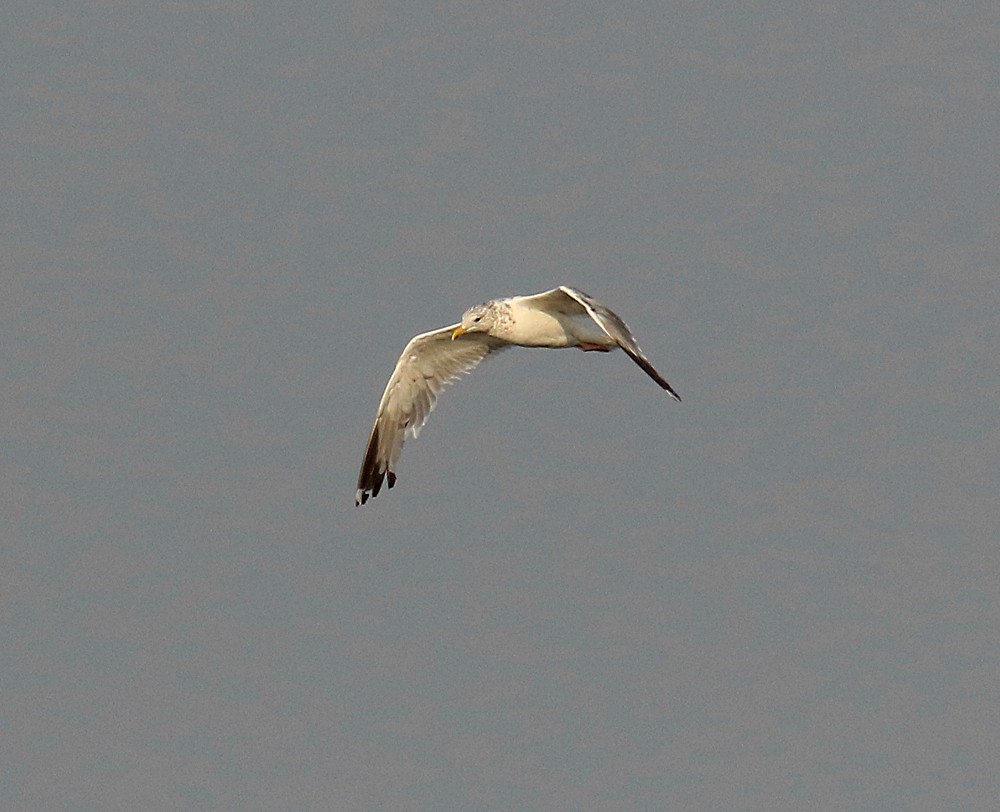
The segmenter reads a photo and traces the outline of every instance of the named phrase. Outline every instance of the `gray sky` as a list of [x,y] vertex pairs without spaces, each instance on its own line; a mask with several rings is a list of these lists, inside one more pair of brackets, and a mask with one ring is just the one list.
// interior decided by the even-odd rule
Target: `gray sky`
[[[711,3],[262,3],[24,3],[3,25],[2,252],[0,806],[13,812],[136,810],[987,810],[1000,794],[1000,555],[997,526],[1000,360],[1000,7],[986,3]],[[675,405],[622,353],[508,351],[448,390],[419,440],[407,443],[396,488],[355,509],[355,479],[379,394],[404,343],[415,333],[454,322],[471,303],[573,283],[621,313],[684,402]]]

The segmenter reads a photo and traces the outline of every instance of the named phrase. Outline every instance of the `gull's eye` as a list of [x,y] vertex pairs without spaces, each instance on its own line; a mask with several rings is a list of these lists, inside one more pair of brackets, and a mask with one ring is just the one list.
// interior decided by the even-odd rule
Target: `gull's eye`
[[480,316],[476,316],[473,321],[476,323],[478,323],[481,319],[482,317]]

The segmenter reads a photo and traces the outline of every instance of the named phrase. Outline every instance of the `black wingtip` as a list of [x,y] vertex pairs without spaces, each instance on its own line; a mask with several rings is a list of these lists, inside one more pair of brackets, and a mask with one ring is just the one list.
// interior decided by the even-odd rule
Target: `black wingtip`
[[363,470],[363,476],[359,479],[358,490],[355,501],[357,507],[366,504],[369,498],[377,497],[383,485],[386,482],[389,489],[393,488],[397,479],[396,475],[391,471],[382,472],[374,468],[370,470]]
[[[382,486],[385,475],[384,471],[379,470],[378,456],[379,438],[379,428],[377,422],[373,429],[361,468],[357,485],[356,506],[364,505],[369,499],[377,496]],[[395,475],[390,474],[390,487]]]
[[676,401],[680,402],[681,398],[677,393],[644,356],[633,352],[628,346],[620,345],[622,348],[642,370],[664,390],[670,394]]

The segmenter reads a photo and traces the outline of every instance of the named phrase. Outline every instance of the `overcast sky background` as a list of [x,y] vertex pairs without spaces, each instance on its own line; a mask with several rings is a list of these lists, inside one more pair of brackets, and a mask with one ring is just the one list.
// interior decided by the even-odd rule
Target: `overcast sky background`
[[[126,2],[20,3],[2,26],[0,522],[0,807],[14,812],[136,810],[988,810],[1000,795],[1000,421],[1000,6],[994,3],[400,3]],[[457,321],[469,304],[573,284],[620,312],[684,403],[674,404],[623,354],[510,350],[448,389],[419,440],[407,442],[396,488],[355,509],[355,479],[378,399],[401,348],[413,334]]]

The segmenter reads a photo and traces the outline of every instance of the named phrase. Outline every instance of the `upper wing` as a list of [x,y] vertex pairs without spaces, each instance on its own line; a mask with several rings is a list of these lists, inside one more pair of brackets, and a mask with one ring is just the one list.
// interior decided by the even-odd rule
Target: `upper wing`
[[681,401],[680,397],[654,367],[641,350],[626,323],[615,313],[580,290],[567,286],[561,286],[548,293],[560,292],[583,308],[593,321],[629,355],[641,369],[676,400]]
[[445,384],[470,371],[487,355],[506,346],[503,342],[484,333],[465,333],[453,341],[451,335],[458,324],[414,336],[406,346],[397,363],[381,399],[358,479],[356,504],[362,505],[371,497],[377,496],[387,475],[389,488],[393,487],[396,479],[395,470],[407,432],[416,437],[436,403],[437,395]]

